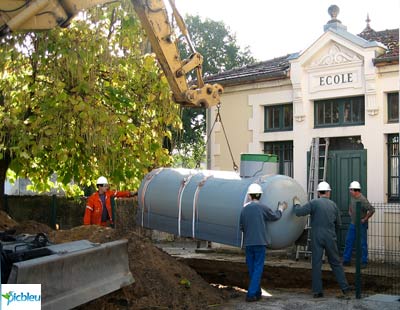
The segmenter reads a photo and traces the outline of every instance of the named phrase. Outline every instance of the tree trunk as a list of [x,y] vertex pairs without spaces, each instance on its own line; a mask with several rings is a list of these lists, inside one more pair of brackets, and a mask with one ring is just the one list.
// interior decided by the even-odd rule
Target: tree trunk
[[0,160],[0,210],[1,210],[5,211],[4,198],[4,194],[6,175],[7,171],[9,166],[11,162],[11,158],[8,152],[7,151],[2,155],[5,156],[1,159]]

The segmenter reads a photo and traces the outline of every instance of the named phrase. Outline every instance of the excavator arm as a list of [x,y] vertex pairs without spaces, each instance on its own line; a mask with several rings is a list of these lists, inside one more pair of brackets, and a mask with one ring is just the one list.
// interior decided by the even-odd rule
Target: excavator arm
[[[174,101],[183,106],[196,107],[211,107],[220,103],[220,97],[223,91],[222,85],[216,84],[204,84],[202,70],[203,57],[195,49],[191,41],[185,24],[175,6],[174,0],[168,0],[176,23],[180,31],[186,40],[191,50],[190,58],[182,60],[177,44],[174,28],[169,18],[167,9],[164,0],[131,0],[152,47],[168,81],[173,94]],[[51,29],[57,26],[66,27],[79,12],[97,5],[115,2],[110,0],[0,0],[0,37],[10,32],[21,31],[37,31]],[[188,82],[188,74],[194,71],[196,75],[196,80],[193,84]]]
[[[169,21],[164,1],[160,0],[132,0],[133,5],[142,25],[146,32],[153,49],[166,76],[173,93],[175,101],[180,104],[189,106],[208,107],[216,105],[220,103],[220,96],[223,91],[222,87],[217,84],[203,84],[202,68],[203,56],[196,52],[190,39],[184,22],[177,10],[173,0],[169,0],[170,4],[172,8],[174,17],[181,32],[187,41],[191,49],[192,55],[187,59],[181,60],[179,52],[172,27]],[[194,70],[196,71],[197,83],[189,88],[187,80],[187,75]]]

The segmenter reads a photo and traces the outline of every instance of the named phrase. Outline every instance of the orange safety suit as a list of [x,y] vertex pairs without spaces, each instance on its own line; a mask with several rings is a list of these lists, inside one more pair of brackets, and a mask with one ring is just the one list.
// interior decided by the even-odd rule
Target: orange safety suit
[[123,191],[109,190],[105,192],[105,198],[106,206],[110,221],[108,222],[102,222],[102,212],[103,208],[99,193],[97,192],[93,194],[88,198],[87,202],[83,221],[85,225],[95,225],[106,226],[113,223],[111,205],[111,197],[130,197],[130,191]]

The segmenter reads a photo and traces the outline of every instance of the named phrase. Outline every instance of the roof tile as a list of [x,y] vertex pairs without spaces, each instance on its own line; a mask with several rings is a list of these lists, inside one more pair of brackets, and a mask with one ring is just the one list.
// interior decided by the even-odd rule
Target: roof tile
[[268,80],[280,78],[284,78],[288,76],[288,71],[290,67],[288,59],[289,55],[284,56],[261,62],[256,63],[242,67],[229,70],[210,76],[205,79],[207,82],[211,82],[225,84],[223,83],[232,84],[241,83],[245,81],[249,82],[255,80],[259,81],[262,80]]
[[359,36],[369,41],[376,41],[380,42],[388,48],[384,54],[380,55],[374,59],[374,64],[385,62],[391,62],[398,63],[399,59],[399,29],[395,29],[379,31],[374,31],[372,28],[368,27],[365,30],[359,34]]

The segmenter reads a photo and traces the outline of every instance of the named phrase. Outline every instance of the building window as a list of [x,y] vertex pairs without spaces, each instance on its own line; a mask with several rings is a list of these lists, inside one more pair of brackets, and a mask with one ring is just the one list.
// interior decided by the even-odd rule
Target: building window
[[396,202],[400,201],[399,188],[400,188],[399,183],[400,185],[399,162],[400,155],[399,152],[399,134],[392,134],[388,136],[388,179],[389,177],[388,184],[388,202]]
[[391,123],[395,123],[399,122],[399,93],[388,93],[387,96],[387,101],[388,107],[387,105],[388,117],[388,122]]
[[363,125],[365,122],[365,110],[364,97],[355,97],[351,98],[344,98],[315,101],[314,109],[315,107],[314,115],[315,113],[314,121],[315,127],[346,126]]
[[264,106],[264,132],[277,131],[287,131],[293,129],[293,104],[281,104],[283,105]]
[[279,174],[285,175],[293,177],[293,141],[281,141],[277,142],[264,142],[264,153],[269,154],[278,155],[279,170]]

